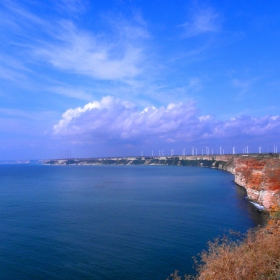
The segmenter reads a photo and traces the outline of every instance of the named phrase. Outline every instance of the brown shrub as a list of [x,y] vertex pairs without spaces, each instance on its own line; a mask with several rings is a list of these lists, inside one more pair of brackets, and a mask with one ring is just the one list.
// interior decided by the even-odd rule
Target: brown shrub
[[[260,228],[256,230],[252,230],[248,232],[243,240],[233,242],[227,238],[217,239],[213,242],[209,242],[207,251],[202,252],[200,255],[201,260],[196,264],[198,275],[196,276],[185,276],[184,279],[211,280],[259,280],[263,279],[268,280],[280,280],[280,227],[278,221],[265,228]],[[181,279],[177,272],[175,272],[168,279],[178,280]]]
[[259,229],[256,231],[249,231],[243,242],[239,243],[224,240],[221,244],[219,240],[209,243],[209,247],[208,251],[201,254],[201,259],[202,261],[198,268],[199,275],[197,279],[202,280],[222,279],[240,280],[279,279],[280,279],[280,233],[270,233],[265,229]]

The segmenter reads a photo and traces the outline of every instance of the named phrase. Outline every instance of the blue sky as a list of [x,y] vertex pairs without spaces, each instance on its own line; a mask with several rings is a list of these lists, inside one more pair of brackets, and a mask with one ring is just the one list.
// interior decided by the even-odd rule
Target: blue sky
[[250,152],[257,152],[260,145],[263,152],[273,152],[280,144],[280,3],[276,1],[186,1],[176,0],[172,1],[108,0],[99,1],[75,0],[60,0],[44,1],[26,0],[16,1],[2,0],[0,4],[0,148],[0,159],[26,159],[57,158],[71,152],[72,157],[126,156],[131,155],[158,155],[160,149],[168,156],[173,148],[175,154],[182,154],[183,148],[189,155],[194,147],[201,153],[207,148],[215,153],[222,147],[226,154],[232,151],[233,146],[239,154],[248,146]]

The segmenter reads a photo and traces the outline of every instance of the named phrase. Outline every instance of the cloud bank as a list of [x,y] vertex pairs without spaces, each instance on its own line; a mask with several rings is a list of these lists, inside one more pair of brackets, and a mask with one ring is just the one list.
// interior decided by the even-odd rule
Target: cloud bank
[[209,115],[201,116],[196,106],[195,102],[191,101],[187,104],[179,103],[172,103],[158,108],[151,106],[141,110],[131,103],[110,96],[106,96],[99,101],[94,101],[87,104],[83,107],[79,107],[74,109],[69,109],[62,115],[62,119],[53,127],[53,135],[86,141],[90,140],[95,141],[99,139],[106,141],[114,140],[127,142],[136,140],[141,142],[156,141],[169,143],[184,142],[189,142],[199,140],[206,140],[235,137],[251,137],[260,136],[268,134],[272,135],[279,135],[280,129],[280,116],[267,116],[260,118],[256,118],[245,115],[221,121]]

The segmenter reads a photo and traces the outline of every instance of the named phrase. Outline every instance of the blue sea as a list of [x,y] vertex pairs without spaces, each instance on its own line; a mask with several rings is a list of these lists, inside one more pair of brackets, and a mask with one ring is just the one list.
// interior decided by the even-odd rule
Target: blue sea
[[51,166],[36,164],[1,164],[0,169],[0,279],[123,279],[148,280],[164,279],[176,269],[183,273],[194,273],[192,257],[208,247],[206,242],[231,230],[243,232],[264,222],[261,214],[255,210],[253,206],[244,199],[246,192],[233,182],[234,177],[229,173],[214,169],[191,167],[165,166]]

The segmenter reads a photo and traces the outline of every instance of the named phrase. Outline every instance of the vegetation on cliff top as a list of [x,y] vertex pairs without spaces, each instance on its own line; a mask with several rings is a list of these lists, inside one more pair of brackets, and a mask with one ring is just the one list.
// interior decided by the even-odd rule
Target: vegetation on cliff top
[[213,159],[181,159],[176,156],[171,157],[145,157],[125,158],[127,157],[119,158],[112,158],[90,159],[74,159],[52,160],[47,160],[43,163],[48,164],[61,164],[68,165],[84,164],[88,164],[123,165],[172,165],[193,166],[214,167],[218,167],[220,163],[224,165],[225,161],[217,161]]
[[[184,276],[184,280],[218,280],[230,280],[259,280],[263,279],[270,280],[280,280],[280,208],[274,210],[266,227],[250,230],[243,238],[238,241],[233,241],[226,237],[209,242],[207,251],[203,251],[200,255],[200,260],[196,262],[197,276]],[[182,279],[177,270],[166,279],[180,280]]]

